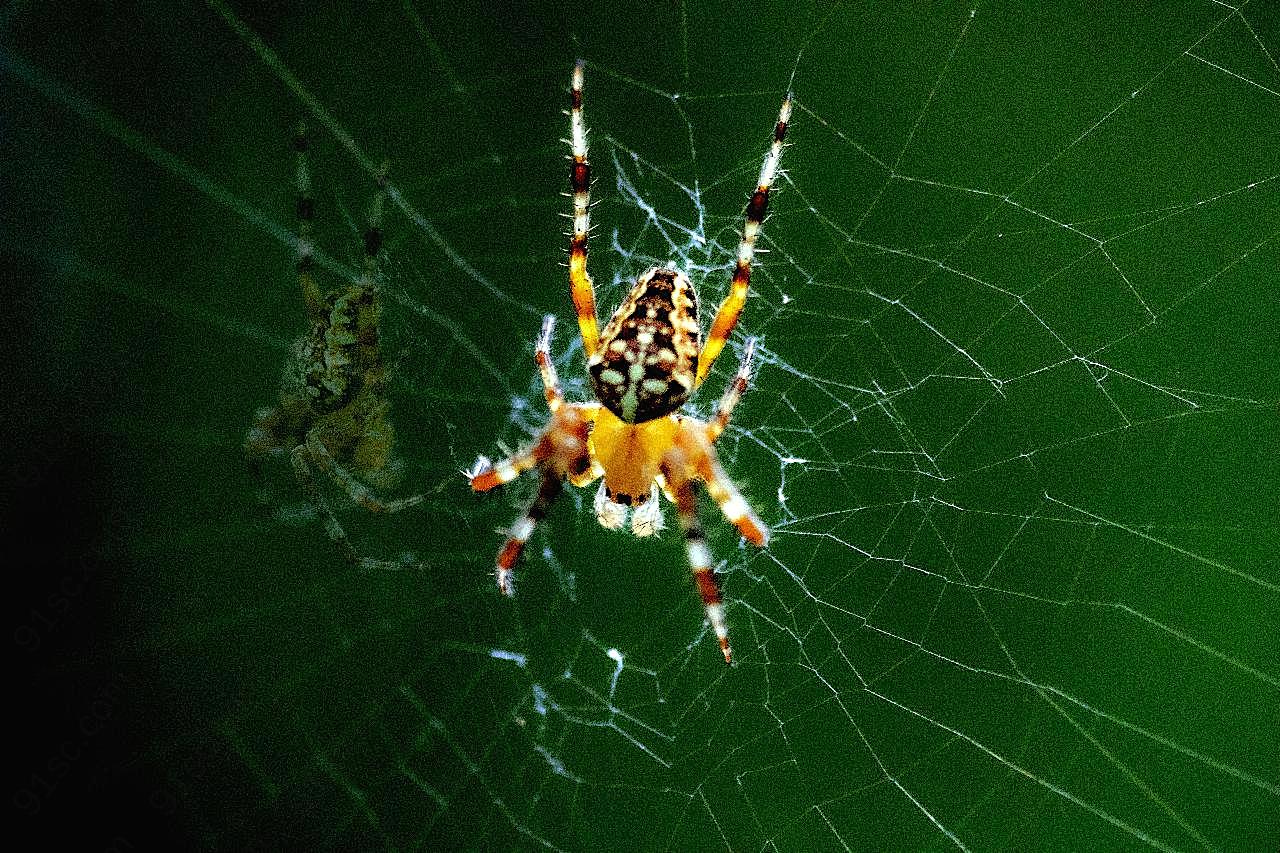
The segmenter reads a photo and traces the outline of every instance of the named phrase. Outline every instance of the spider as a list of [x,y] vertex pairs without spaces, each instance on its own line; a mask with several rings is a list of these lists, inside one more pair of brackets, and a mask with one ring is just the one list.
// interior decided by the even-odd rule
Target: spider
[[344,290],[323,293],[314,276],[312,225],[315,209],[308,160],[309,144],[305,126],[299,125],[292,144],[296,152],[297,275],[310,325],[310,333],[294,342],[293,357],[285,366],[278,406],[259,409],[243,444],[252,475],[261,484],[263,463],[269,457],[289,454],[292,470],[301,488],[323,518],[328,535],[351,564],[364,567],[380,562],[359,556],[322,493],[313,473],[318,470],[331,479],[352,501],[375,513],[395,512],[421,502],[423,495],[384,502],[372,490],[393,485],[398,478],[399,461],[393,457],[394,431],[385,394],[389,373],[380,349],[379,328],[381,309],[378,264],[383,238],[381,224],[387,191],[386,166],[379,172],[364,236],[362,273]]
[[537,467],[542,483],[524,514],[514,523],[496,558],[496,582],[502,594],[512,595],[512,572],[536,524],[544,518],[566,479],[580,488],[602,477],[593,505],[598,520],[605,528],[620,529],[632,507],[632,533],[649,536],[662,527],[659,490],[676,505],[694,578],[726,663],[732,660],[721,596],[696,508],[695,484],[700,482],[743,538],[759,548],[768,543],[768,532],[720,466],[714,447],[748,385],[756,339],[747,340],[740,365],[710,422],[680,414],[680,408],[707,376],[738,321],[747,298],[754,250],[778,168],[791,110],[790,94],[784,99],[756,187],[748,203],[731,286],[701,347],[697,295],[686,272],[668,267],[653,267],[639,277],[601,334],[598,329],[592,279],[587,270],[590,169],[582,107],[583,63],[578,61],[572,75],[570,122],[574,215],[569,261],[570,286],[595,401],[584,403],[566,402],[549,352],[555,317],[546,317],[534,352],[551,418],[530,448],[494,465],[483,456],[467,475],[475,492],[487,491]]

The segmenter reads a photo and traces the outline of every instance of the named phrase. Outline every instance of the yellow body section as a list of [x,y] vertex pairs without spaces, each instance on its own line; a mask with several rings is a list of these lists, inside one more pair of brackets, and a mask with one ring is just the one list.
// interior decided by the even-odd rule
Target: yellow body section
[[606,489],[614,502],[635,504],[647,500],[654,480],[661,472],[660,468],[664,454],[672,447],[681,425],[672,417],[668,416],[636,424],[625,422],[606,408],[600,407],[590,439],[592,454],[603,469]]

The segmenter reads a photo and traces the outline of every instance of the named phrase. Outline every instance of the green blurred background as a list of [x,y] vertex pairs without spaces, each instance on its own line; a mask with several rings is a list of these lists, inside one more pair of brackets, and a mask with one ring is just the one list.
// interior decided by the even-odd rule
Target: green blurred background
[[[1280,596],[1277,478],[1280,473],[1280,11],[1272,0],[1196,3],[927,4],[281,5],[274,8],[15,2],[0,10],[0,250],[11,279],[7,514],[14,537],[12,626],[25,684],[11,799],[20,826],[97,848],[553,849],[1276,849],[1280,839]],[[476,498],[458,471],[524,442],[545,418],[530,354],[543,313],[561,318],[555,349],[571,396],[586,396],[562,262],[568,74],[583,59],[596,179],[592,264],[603,314],[648,265],[673,260],[691,271],[707,305],[723,295],[742,209],[783,92],[796,91],[792,138],[741,331],[763,339],[757,378],[721,448],[724,463],[775,534],[767,552],[750,552],[709,514],[737,660],[726,669],[705,626],[677,535],[641,541],[597,527],[586,491],[562,499],[530,546],[512,602],[492,588],[491,557],[533,483]],[[392,395],[406,493],[427,492],[425,504],[384,519],[344,506],[340,516],[364,554],[415,557],[425,568],[355,573],[340,560],[282,464],[271,472],[272,504],[258,504],[239,449],[254,409],[273,401],[289,343],[305,326],[292,268],[290,127],[301,117],[312,123],[319,242],[337,283],[358,264],[358,227],[373,184],[359,157],[387,159],[405,205],[386,221],[387,348],[398,364]],[[706,415],[737,360],[730,351],[691,410]]]

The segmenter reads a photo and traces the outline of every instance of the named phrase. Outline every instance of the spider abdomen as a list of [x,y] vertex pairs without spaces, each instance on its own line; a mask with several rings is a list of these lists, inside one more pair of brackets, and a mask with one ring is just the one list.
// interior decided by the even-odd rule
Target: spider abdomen
[[653,268],[640,277],[601,335],[599,347],[588,363],[594,394],[603,406],[627,423],[641,423],[670,414],[681,407],[693,389],[700,342],[696,295],[685,273],[666,268]]
[[323,414],[335,411],[348,404],[361,390],[366,373],[379,365],[376,313],[373,309],[372,294],[362,288],[353,288],[350,292],[329,295],[326,299],[329,310],[327,316],[316,322],[310,335],[299,342],[297,353],[297,368],[301,385],[305,390],[313,411]]

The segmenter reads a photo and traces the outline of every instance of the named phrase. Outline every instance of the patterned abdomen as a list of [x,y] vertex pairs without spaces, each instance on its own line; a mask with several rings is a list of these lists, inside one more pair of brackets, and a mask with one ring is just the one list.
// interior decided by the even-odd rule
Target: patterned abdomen
[[370,370],[380,373],[381,361],[378,348],[376,312],[372,291],[366,288],[354,288],[342,294],[330,294],[326,299],[329,314],[314,325],[310,336],[298,342],[296,353],[298,380],[314,412],[324,414],[338,410],[349,403],[359,393]]
[[653,268],[640,277],[603,332],[599,348],[588,362],[595,397],[608,409],[626,423],[640,423],[664,416],[678,410],[693,390],[700,342],[696,295],[687,276],[679,271],[663,268]]

